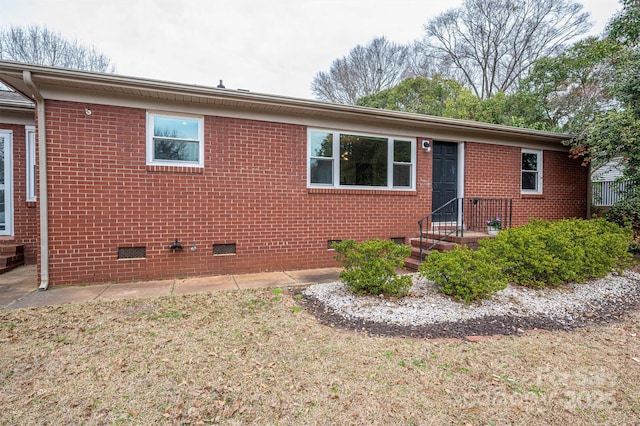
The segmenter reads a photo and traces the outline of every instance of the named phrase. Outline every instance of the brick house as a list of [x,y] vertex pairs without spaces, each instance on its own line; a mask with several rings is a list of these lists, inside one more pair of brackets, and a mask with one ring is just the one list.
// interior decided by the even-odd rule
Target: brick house
[[[17,123],[0,110],[0,132],[13,133],[13,188],[4,195],[12,200],[13,224],[6,238],[26,243],[30,259],[37,253],[42,287],[62,285],[311,268],[336,265],[329,246],[333,240],[382,238],[406,241],[418,234],[417,220],[452,198],[509,200],[513,225],[525,224],[530,217],[554,219],[587,215],[588,170],[571,158],[562,142],[566,135],[503,126],[192,85],[0,61],[0,80],[35,102],[35,120]],[[26,168],[27,133],[34,135],[34,148],[38,153],[38,169]],[[28,197],[27,181],[39,184],[33,199]]]

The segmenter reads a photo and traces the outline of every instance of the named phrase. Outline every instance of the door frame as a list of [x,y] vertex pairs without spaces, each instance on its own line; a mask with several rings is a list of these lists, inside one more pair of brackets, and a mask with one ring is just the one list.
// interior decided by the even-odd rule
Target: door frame
[[[456,190],[458,199],[463,199],[465,196],[464,190],[465,174],[465,142],[461,141],[438,139],[434,138],[432,143],[444,142],[447,143],[453,143],[457,144],[457,164],[456,169],[457,179],[456,177],[457,185]],[[462,223],[462,210],[461,205],[459,205],[457,222]],[[433,163],[432,161],[431,174],[431,189],[433,192]],[[433,203],[431,209],[433,212]],[[433,202],[433,197],[431,201]]]
[[5,229],[0,231],[0,236],[14,236],[13,186],[13,132],[10,130],[0,129],[0,135],[5,137],[4,148],[4,170],[5,212]]

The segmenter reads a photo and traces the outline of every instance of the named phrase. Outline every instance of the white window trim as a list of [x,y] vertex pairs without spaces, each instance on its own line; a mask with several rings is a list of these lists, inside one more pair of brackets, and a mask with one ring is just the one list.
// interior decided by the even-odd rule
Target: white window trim
[[[172,166],[191,167],[204,168],[204,120],[203,116],[175,113],[155,111],[147,111],[146,124],[146,164],[152,166]],[[156,116],[160,116],[172,118],[185,118],[198,120],[198,138],[199,146],[198,161],[158,160],[154,159],[154,146],[153,142],[154,134],[154,120]]]
[[[378,134],[373,134],[356,131],[340,130],[333,130],[318,128],[308,128],[307,133],[307,188],[326,188],[339,190],[342,189],[365,190],[415,191],[416,185],[416,138],[400,136],[393,136]],[[347,134],[368,137],[383,138],[387,138],[387,168],[388,172],[387,177],[387,186],[372,186],[340,185],[340,134]],[[311,183],[311,136],[312,132],[321,132],[333,134],[333,155],[332,160],[333,184]],[[396,163],[399,164],[410,164],[411,170],[411,187],[393,187],[393,171],[394,159],[393,140],[411,142],[411,163]]]
[[[520,159],[520,167],[521,189],[521,194],[543,194],[543,150],[522,149]],[[522,170],[522,154],[526,153],[531,154],[536,154],[538,158],[537,165],[537,174],[538,172],[537,181],[537,190],[523,189],[522,186],[522,172],[526,170]]]
[[26,154],[26,201],[31,202],[37,201],[36,180],[36,135],[34,126],[25,126]]
[[0,130],[0,134],[6,137],[6,141],[4,153],[5,169],[5,186],[5,230],[0,230],[0,236],[14,236],[13,203],[13,132],[9,130]]

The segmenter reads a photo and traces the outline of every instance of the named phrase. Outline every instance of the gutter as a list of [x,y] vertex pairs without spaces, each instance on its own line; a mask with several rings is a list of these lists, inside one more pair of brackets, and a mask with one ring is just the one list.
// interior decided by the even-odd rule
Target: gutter
[[39,290],[46,290],[49,285],[49,246],[48,223],[48,195],[47,186],[48,180],[47,167],[45,115],[45,102],[40,92],[34,82],[30,71],[23,70],[23,80],[25,84],[31,91],[36,104],[38,152],[39,189],[40,225],[40,281]]
[[83,91],[92,90],[101,93],[168,99],[157,95],[184,95],[189,97],[210,100],[212,104],[224,107],[296,115],[325,117],[330,119],[351,117],[374,122],[386,122],[393,125],[415,125],[462,129],[472,132],[488,132],[510,138],[523,136],[549,142],[559,143],[564,140],[571,139],[572,135],[486,123],[365,107],[330,103],[313,100],[238,91],[227,89],[120,75],[21,63],[0,60],[0,71],[13,72],[27,70],[37,73],[42,86],[63,87],[67,90],[76,89]]

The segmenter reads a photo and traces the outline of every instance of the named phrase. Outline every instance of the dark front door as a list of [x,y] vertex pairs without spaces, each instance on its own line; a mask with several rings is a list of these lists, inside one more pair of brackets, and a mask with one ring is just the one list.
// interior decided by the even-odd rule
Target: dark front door
[[[432,158],[433,162],[432,191],[432,212],[441,207],[451,200],[457,197],[457,156],[458,146],[456,143],[440,142],[434,141]],[[455,203],[453,203],[433,217],[434,222],[448,222],[457,220],[455,210]]]

